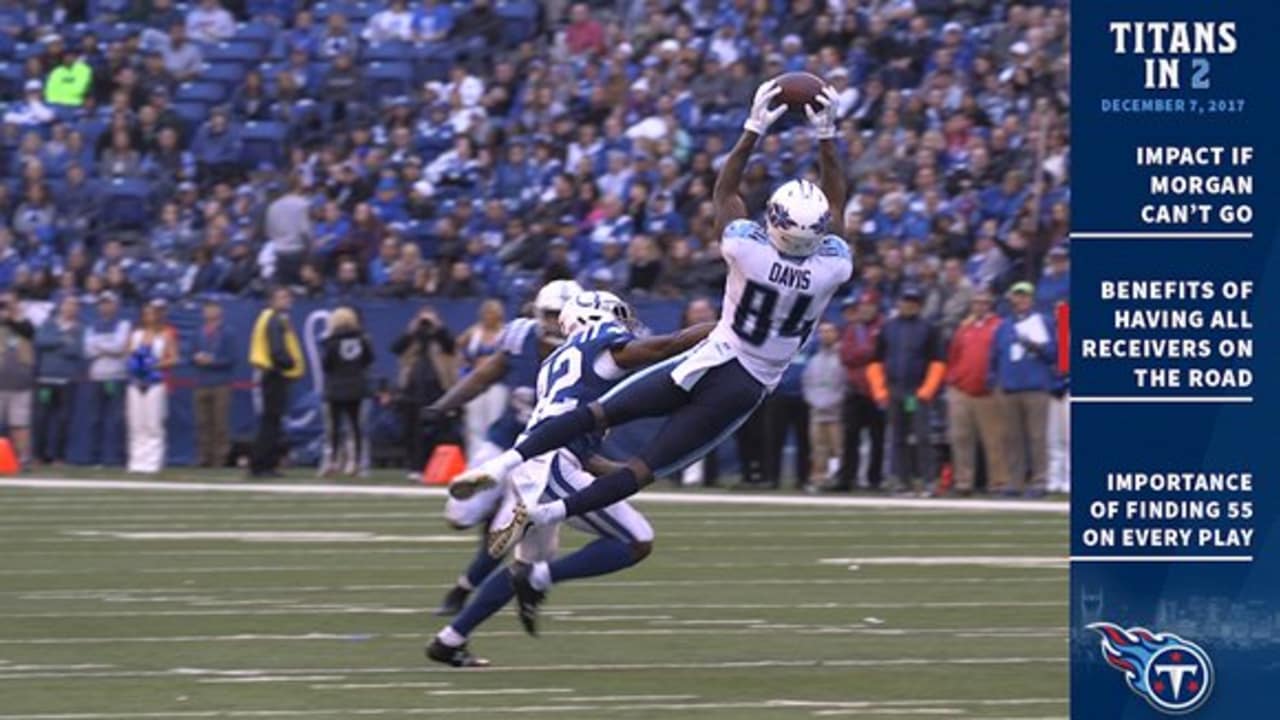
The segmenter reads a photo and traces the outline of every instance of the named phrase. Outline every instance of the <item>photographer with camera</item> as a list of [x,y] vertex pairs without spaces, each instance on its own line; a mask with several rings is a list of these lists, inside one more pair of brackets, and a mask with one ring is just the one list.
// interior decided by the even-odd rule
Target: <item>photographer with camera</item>
[[399,357],[399,364],[393,398],[398,408],[405,434],[406,469],[411,477],[418,478],[443,429],[433,423],[432,427],[424,428],[424,410],[443,394],[451,380],[456,375],[454,367],[455,340],[434,309],[426,305],[417,313],[404,333],[391,345],[391,351]]
[[24,316],[17,295],[11,291],[0,292],[0,423],[6,427],[19,463],[25,467],[30,461],[30,428],[32,396],[35,380],[36,355],[33,343],[35,328]]

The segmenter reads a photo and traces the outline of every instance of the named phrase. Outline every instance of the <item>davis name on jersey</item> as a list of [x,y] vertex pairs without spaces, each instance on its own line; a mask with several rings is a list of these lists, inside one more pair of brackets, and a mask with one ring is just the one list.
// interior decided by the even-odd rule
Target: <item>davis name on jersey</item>
[[722,240],[722,252],[729,270],[720,322],[710,336],[714,344],[730,349],[750,374],[771,389],[776,386],[789,364],[822,316],[835,291],[852,276],[853,264],[848,245],[834,234],[824,237],[815,253],[806,257],[785,256],[770,242],[764,227],[752,220],[740,219],[727,225]]

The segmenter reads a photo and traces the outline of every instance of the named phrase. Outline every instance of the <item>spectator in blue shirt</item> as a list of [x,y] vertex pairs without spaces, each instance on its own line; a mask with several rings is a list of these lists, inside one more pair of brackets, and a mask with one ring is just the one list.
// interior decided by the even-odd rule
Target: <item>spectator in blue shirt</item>
[[222,467],[228,459],[231,385],[235,355],[233,336],[224,323],[221,305],[215,301],[206,301],[202,308],[202,323],[191,342],[190,362],[195,368],[196,387],[193,400],[195,432],[197,443],[197,463],[202,467]]
[[413,38],[415,42],[423,43],[430,42],[439,42],[447,38],[454,25],[454,13],[450,3],[439,0],[423,0],[422,4],[414,13],[412,22]]
[[1012,494],[1025,487],[1029,496],[1041,496],[1045,493],[1048,464],[1047,425],[1050,394],[1054,384],[1057,352],[1056,335],[1053,318],[1034,309],[1035,288],[1032,283],[1023,281],[1014,284],[1006,294],[1012,312],[997,329],[993,343],[990,386],[999,390],[1008,442],[1006,457]]

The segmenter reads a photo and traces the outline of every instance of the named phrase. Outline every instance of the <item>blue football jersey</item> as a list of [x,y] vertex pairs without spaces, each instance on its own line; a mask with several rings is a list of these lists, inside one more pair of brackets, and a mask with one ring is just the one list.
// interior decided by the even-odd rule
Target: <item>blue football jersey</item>
[[506,371],[501,381],[510,389],[510,400],[504,414],[490,426],[487,432],[487,440],[503,449],[511,448],[530,418],[536,399],[536,391],[540,362],[539,352],[540,338],[537,319],[517,318],[509,322],[498,339],[497,350],[507,355]]
[[[546,419],[571,411],[579,406],[599,399],[622,378],[623,373],[615,372],[612,377],[601,376],[602,355],[627,344],[635,338],[634,334],[619,322],[606,322],[583,329],[573,334],[542,363],[537,382],[537,403],[527,425],[530,430]],[[568,449],[584,459],[598,448],[599,436],[572,443]],[[610,362],[606,366],[616,370],[616,366]]]

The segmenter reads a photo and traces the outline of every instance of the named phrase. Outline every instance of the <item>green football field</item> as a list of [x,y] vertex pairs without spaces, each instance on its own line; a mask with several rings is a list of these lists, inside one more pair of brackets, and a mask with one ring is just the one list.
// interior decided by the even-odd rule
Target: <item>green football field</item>
[[[341,486],[319,493],[230,482],[187,487],[82,483],[56,488],[16,486],[0,479],[0,720],[73,720],[165,718],[393,718],[425,716],[567,718],[1066,718],[1066,516],[1061,503],[1014,512],[965,501],[932,505],[853,500],[840,507],[799,496],[757,501],[745,495],[656,493],[639,503],[659,533],[653,557],[624,574],[557,587],[548,601],[541,639],[528,638],[508,611],[496,616],[473,640],[473,649],[495,662],[489,669],[458,671],[425,662],[421,647],[441,623],[428,613],[474,550],[474,535],[450,532],[440,518],[441,493],[386,486],[361,495]],[[566,550],[583,536],[565,530]]]

